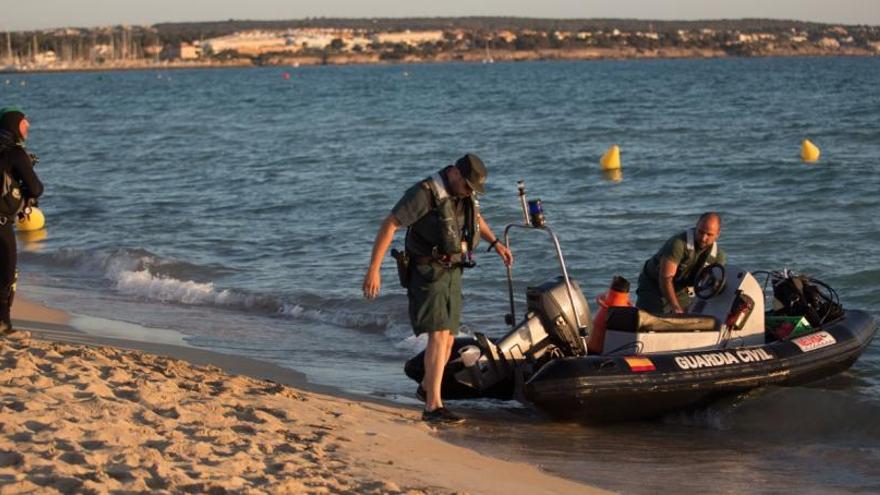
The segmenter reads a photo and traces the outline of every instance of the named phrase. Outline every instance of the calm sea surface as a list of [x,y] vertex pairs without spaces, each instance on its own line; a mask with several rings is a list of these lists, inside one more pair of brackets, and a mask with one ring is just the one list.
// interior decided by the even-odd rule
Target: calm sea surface
[[[497,233],[519,218],[515,181],[525,179],[531,198],[542,198],[549,222],[559,236],[572,274],[592,301],[617,273],[635,281],[642,263],[672,234],[692,225],[700,211],[719,210],[725,219],[721,240],[731,263],[753,270],[788,268],[813,275],[836,288],[845,307],[865,309],[880,318],[880,193],[880,58],[633,61],[288,68],[17,75],[0,75],[0,103],[22,105],[32,120],[30,147],[43,158],[37,169],[48,186],[42,205],[48,220],[46,239],[20,239],[23,286],[48,302],[81,314],[123,320],[152,328],[179,330],[190,345],[254,357],[306,372],[312,381],[410,403],[415,385],[403,376],[402,363],[425,345],[410,335],[403,290],[397,287],[391,261],[385,262],[383,295],[374,303],[362,300],[360,288],[377,225],[408,186],[470,150],[483,157],[491,172],[483,212]],[[474,420],[446,436],[502,457],[523,460],[568,477],[626,492],[815,493],[880,491],[880,345],[875,342],[850,371],[808,387],[759,389],[749,397],[647,423],[589,426],[554,422],[516,403],[458,403]],[[482,254],[479,268],[466,274],[466,328],[500,336],[507,299],[504,272],[497,256]],[[554,275],[556,268],[544,238],[519,234],[514,240],[518,288]],[[623,181],[609,181],[598,172],[597,158],[612,144],[621,145]],[[797,158],[804,137],[823,148],[820,165],[804,165]]]

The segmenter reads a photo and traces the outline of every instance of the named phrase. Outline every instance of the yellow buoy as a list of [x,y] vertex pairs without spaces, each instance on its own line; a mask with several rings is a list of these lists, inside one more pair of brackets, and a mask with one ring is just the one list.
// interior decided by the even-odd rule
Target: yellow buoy
[[18,221],[17,227],[19,231],[33,231],[41,229],[45,226],[45,217],[39,208],[35,207],[32,207],[29,215]]
[[804,139],[802,143],[801,150],[801,157],[803,161],[809,163],[813,163],[818,161],[821,153],[819,148],[813,143],[809,139]]
[[601,157],[599,162],[602,170],[611,170],[620,169],[621,166],[620,161],[620,150],[618,145],[612,145],[605,154]]

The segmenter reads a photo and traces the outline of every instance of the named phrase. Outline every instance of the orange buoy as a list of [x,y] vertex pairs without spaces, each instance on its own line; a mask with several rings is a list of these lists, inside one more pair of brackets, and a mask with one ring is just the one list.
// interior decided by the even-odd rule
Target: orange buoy
[[629,299],[630,284],[624,277],[618,276],[614,276],[608,292],[595,298],[599,308],[594,316],[592,332],[589,339],[588,346],[588,352],[591,354],[602,354],[604,347],[605,334],[607,319],[607,308],[612,307],[629,306],[633,306]]

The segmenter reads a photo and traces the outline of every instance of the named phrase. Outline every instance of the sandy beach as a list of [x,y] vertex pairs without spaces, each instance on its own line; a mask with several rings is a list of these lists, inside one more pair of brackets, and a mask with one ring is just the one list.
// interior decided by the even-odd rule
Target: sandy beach
[[260,362],[187,348],[89,336],[69,326],[69,314],[18,297],[12,313],[18,332],[0,338],[0,494],[37,493],[416,493],[602,493],[597,489],[545,474],[535,467],[490,458],[438,439],[435,430],[419,421],[419,410],[329,394],[308,384],[301,374]]

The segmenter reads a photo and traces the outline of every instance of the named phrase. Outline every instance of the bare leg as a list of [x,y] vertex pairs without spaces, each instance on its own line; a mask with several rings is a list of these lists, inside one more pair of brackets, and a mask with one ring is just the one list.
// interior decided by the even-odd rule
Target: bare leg
[[441,387],[444,368],[448,360],[450,347],[453,340],[449,330],[441,330],[429,333],[428,343],[426,348],[424,360],[425,374],[423,381],[423,387],[426,393],[426,397],[425,410],[432,411],[443,406],[441,396]]

